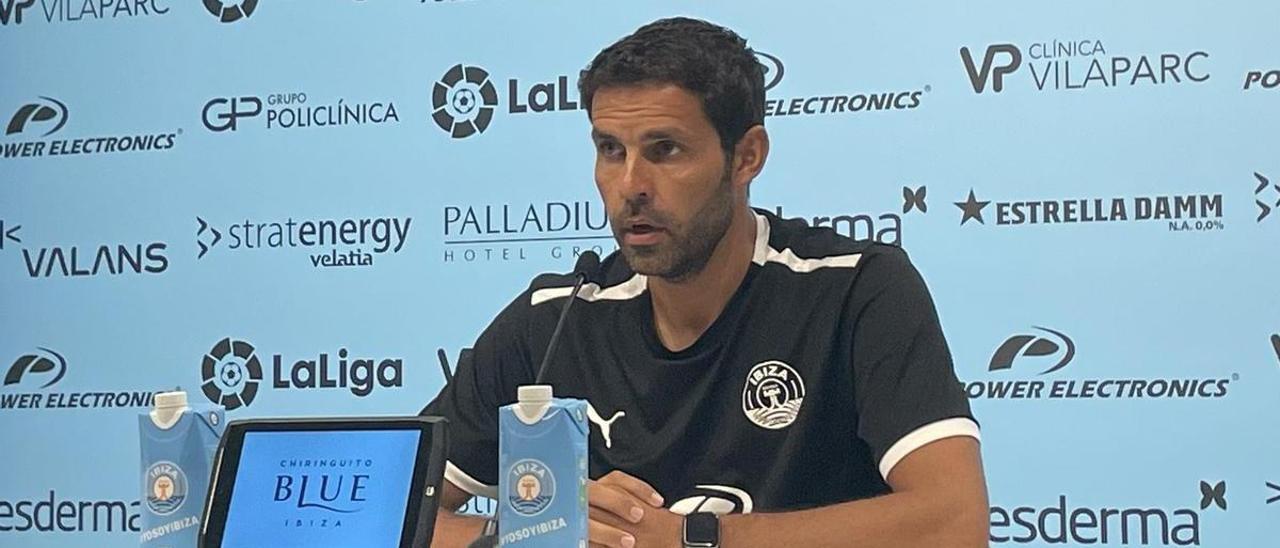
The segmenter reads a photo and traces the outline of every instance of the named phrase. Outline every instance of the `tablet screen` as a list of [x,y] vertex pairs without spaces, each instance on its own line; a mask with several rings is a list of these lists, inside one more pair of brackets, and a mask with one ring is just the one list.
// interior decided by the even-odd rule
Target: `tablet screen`
[[222,548],[340,546],[399,547],[420,435],[418,430],[357,430],[353,431],[251,431],[245,433],[221,544]]

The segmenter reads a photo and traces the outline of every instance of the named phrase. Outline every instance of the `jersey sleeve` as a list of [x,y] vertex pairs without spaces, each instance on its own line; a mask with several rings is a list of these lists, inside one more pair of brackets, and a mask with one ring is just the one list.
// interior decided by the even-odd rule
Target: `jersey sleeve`
[[528,348],[528,295],[524,294],[502,311],[480,336],[471,351],[463,351],[452,380],[421,413],[442,416],[448,420],[449,446],[445,477],[453,484],[476,496],[496,497],[498,458],[498,407],[515,402],[518,386],[533,381],[533,367]]
[[931,442],[955,436],[967,436],[980,439],[979,430],[962,387],[955,374],[952,358],[933,303],[923,279],[902,250],[887,247],[885,252],[868,256],[851,295],[850,312],[855,315],[852,355],[856,410],[859,418],[857,434],[873,451],[881,474],[886,480],[892,470],[905,456]]

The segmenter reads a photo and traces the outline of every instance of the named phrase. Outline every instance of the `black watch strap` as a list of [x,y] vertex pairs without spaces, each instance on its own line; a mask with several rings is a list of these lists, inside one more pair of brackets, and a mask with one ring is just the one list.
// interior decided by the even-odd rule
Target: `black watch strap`
[[688,548],[720,548],[720,521],[718,515],[707,512],[696,512],[685,516],[683,531],[683,547]]

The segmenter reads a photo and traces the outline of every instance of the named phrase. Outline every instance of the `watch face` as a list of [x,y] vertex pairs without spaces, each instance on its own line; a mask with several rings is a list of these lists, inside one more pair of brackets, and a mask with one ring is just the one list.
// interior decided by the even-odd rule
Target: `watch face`
[[714,548],[719,546],[719,519],[715,514],[707,513],[694,513],[685,517],[684,542],[685,547],[708,548]]

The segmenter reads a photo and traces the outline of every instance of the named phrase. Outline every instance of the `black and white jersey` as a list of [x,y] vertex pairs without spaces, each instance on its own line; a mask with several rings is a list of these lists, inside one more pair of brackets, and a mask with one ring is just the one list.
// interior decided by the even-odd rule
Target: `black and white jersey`
[[[714,322],[691,347],[673,353],[657,337],[646,277],[632,272],[619,252],[608,256],[579,292],[546,377],[558,397],[582,398],[590,402],[590,474],[594,479],[618,469],[653,484],[674,511],[779,511],[819,506],[889,493],[885,478],[903,457],[927,443],[950,436],[979,436],[925,284],[902,249],[849,239],[832,231],[756,210],[757,232],[753,260],[743,282]],[[498,478],[497,407],[514,402],[518,385],[531,384],[574,280],[571,275],[541,275],[480,335],[469,360],[461,361],[454,379],[423,411],[450,419],[451,441],[447,479],[473,494],[493,497]]]

